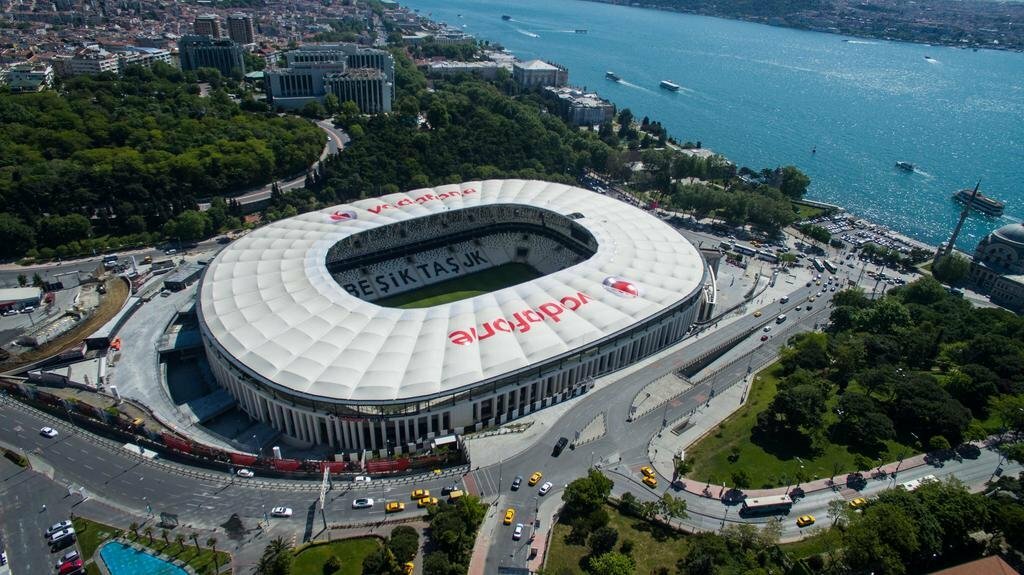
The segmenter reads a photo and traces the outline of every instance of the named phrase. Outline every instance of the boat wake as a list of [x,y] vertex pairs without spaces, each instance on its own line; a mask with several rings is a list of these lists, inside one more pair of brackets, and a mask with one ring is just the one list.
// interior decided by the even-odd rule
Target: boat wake
[[925,59],[928,63],[936,65],[941,63],[941,62],[933,58],[927,57]]
[[654,93],[654,91],[642,86],[634,84],[625,80],[622,80],[618,82],[621,85],[636,89],[650,93]]
[[535,33],[525,30],[518,28],[514,29],[519,33],[533,38],[539,38],[539,35]]
[[876,45],[879,43],[878,42],[862,40],[845,40],[845,42],[851,44],[872,45]]

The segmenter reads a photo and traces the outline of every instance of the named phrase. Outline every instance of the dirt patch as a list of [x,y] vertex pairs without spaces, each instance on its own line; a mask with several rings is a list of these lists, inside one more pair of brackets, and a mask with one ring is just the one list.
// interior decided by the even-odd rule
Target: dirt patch
[[22,353],[14,355],[0,364],[0,371],[11,371],[56,354],[73,345],[81,342],[85,337],[94,332],[105,324],[118,313],[129,295],[129,288],[126,282],[120,277],[113,277],[105,281],[106,294],[100,296],[99,306],[90,316],[73,329],[59,337],[37,348],[28,350]]

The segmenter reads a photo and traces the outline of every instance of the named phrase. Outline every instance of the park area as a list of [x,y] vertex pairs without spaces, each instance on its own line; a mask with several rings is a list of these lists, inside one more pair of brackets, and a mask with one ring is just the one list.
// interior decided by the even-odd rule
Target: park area
[[[225,565],[230,565],[232,557],[228,553],[215,550],[216,542],[215,538],[181,532],[173,533],[150,526],[140,527],[133,524],[136,528],[129,533],[104,524],[80,517],[74,517],[73,522],[81,554],[87,564],[86,575],[98,575],[102,572],[94,562],[90,562],[99,547],[108,541],[123,536],[158,553],[185,563],[201,575],[218,573]],[[207,545],[206,549],[198,545],[200,541]]]
[[[334,575],[360,575],[363,571],[363,562],[365,558],[381,548],[381,541],[374,537],[362,537],[315,544],[299,549],[295,555],[292,572],[297,574]],[[326,567],[331,558],[337,558],[336,563],[340,568],[331,570]]]
[[[686,456],[692,466],[692,471],[687,474],[689,478],[714,485],[726,484],[743,488],[769,488],[797,484],[817,478],[839,476],[859,470],[864,470],[914,454],[917,450],[892,440],[884,442],[882,448],[872,453],[872,457],[852,451],[849,446],[826,441],[813,445],[798,433],[769,436],[757,432],[758,415],[767,409],[777,393],[782,366],[776,362],[755,377],[745,405],[687,451]],[[824,419],[825,427],[836,422],[835,407],[838,399],[833,395],[826,403],[829,409]]]

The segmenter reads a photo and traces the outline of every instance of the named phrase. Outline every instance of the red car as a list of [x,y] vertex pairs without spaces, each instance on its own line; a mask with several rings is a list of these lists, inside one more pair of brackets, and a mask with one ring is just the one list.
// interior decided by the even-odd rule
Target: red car
[[762,343],[764,341],[766,341],[770,338],[769,337],[766,333],[765,335],[762,335],[760,339],[761,339]]
[[79,572],[83,567],[83,561],[79,556],[79,558],[65,562],[58,568],[58,575],[68,575]]

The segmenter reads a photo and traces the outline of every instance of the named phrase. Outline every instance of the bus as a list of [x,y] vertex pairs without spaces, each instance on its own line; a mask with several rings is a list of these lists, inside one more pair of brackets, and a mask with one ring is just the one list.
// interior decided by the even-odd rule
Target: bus
[[788,514],[791,510],[794,501],[787,495],[773,495],[765,497],[744,499],[740,512],[741,516],[773,515]]
[[835,274],[837,271],[837,269],[835,265],[829,261],[826,260],[822,262],[824,267],[829,271],[829,273]]
[[822,272],[825,271],[821,260],[817,258],[813,258],[812,263],[815,268],[818,272]]

